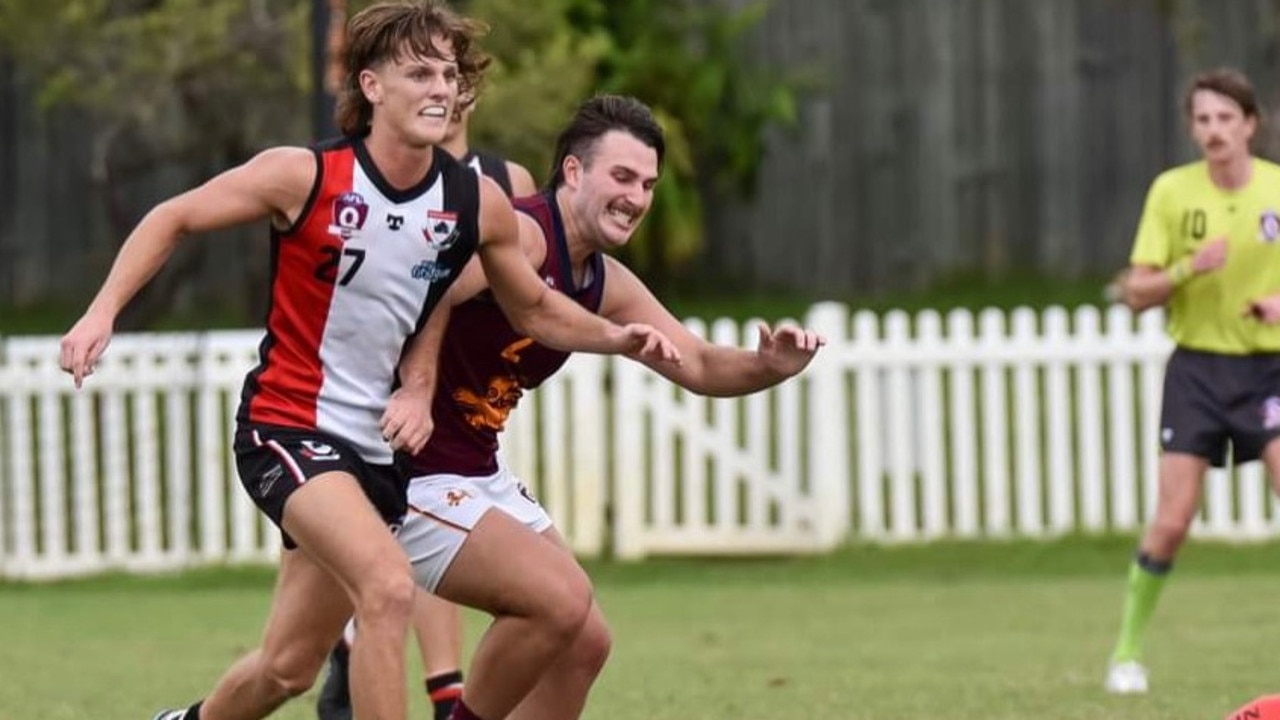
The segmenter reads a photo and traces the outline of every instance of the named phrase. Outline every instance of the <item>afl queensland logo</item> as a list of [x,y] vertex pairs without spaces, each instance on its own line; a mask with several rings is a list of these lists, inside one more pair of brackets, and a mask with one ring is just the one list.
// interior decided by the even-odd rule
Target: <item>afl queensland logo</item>
[[427,225],[423,230],[424,237],[429,247],[438,252],[443,252],[456,243],[458,235],[458,216],[456,212],[437,210],[427,210]]
[[351,238],[365,223],[369,213],[369,206],[361,195],[355,192],[345,192],[337,197],[333,202],[332,211],[332,220],[327,231],[345,240]]
[[1268,209],[1261,213],[1259,220],[1259,239],[1264,242],[1269,243],[1275,242],[1280,235],[1280,216],[1273,210]]

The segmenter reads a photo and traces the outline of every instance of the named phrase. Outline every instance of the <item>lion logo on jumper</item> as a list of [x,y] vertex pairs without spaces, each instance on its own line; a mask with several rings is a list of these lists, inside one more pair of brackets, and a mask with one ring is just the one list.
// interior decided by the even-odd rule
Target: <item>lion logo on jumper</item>
[[464,416],[471,427],[478,430],[486,429],[498,432],[503,430],[507,418],[518,402],[523,392],[519,383],[513,376],[498,376],[491,379],[483,397],[467,388],[460,388],[453,393],[453,397],[461,408]]

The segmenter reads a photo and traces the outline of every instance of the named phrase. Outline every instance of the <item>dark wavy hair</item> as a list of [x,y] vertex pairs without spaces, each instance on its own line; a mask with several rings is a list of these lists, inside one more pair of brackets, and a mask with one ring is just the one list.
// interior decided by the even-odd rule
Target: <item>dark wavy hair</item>
[[558,137],[548,188],[555,189],[564,184],[563,162],[570,154],[578,158],[584,166],[590,165],[600,138],[611,130],[620,130],[628,133],[656,151],[659,169],[661,169],[665,151],[665,140],[663,131],[649,107],[635,97],[616,95],[597,95],[584,102],[579,106],[570,123]]
[[[359,82],[360,73],[404,54],[456,61],[458,66],[459,102],[472,102],[491,58],[478,47],[477,40],[489,31],[484,22],[459,15],[443,3],[435,0],[393,0],[372,5],[352,17],[347,26],[344,60],[346,75],[336,103],[335,118],[338,129],[345,135],[358,135],[366,132],[372,117],[372,106],[364,95]],[[434,44],[438,37],[448,38],[454,55],[450,57]]]
[[1261,119],[1261,112],[1253,85],[1244,73],[1232,68],[1218,68],[1196,74],[1188,83],[1184,96],[1184,111],[1189,118],[1192,112],[1194,93],[1200,90],[1208,90],[1230,98],[1238,104],[1246,117]]

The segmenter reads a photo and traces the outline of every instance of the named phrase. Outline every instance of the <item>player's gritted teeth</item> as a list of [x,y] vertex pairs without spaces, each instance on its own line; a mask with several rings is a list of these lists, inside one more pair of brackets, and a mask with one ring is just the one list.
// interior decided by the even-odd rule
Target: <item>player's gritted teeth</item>
[[607,215],[627,229],[631,229],[638,221],[641,214],[639,210],[629,208],[618,205],[610,205],[606,211]]
[[443,119],[447,117],[448,113],[448,107],[441,105],[433,105],[425,108],[419,112],[420,116],[438,119]]

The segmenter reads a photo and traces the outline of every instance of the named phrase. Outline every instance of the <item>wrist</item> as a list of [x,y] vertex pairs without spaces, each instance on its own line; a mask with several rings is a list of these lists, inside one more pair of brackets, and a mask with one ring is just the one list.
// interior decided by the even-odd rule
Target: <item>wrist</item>
[[406,370],[402,368],[396,372],[399,382],[399,388],[406,391],[417,391],[426,390],[434,387],[435,382],[435,378],[434,374],[417,370]]
[[1189,256],[1183,258],[1172,265],[1166,271],[1171,282],[1175,288],[1183,284],[1192,278],[1197,274],[1193,264],[1193,258]]

